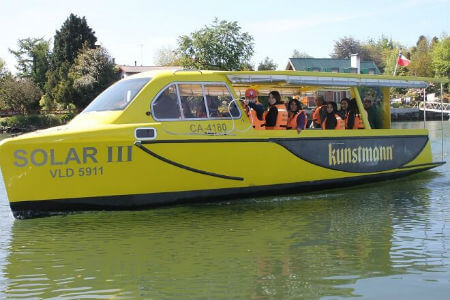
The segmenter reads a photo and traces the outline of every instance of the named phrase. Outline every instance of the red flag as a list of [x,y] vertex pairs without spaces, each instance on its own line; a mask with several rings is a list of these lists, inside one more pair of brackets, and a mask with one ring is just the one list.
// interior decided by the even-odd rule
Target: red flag
[[410,61],[406,57],[401,54],[403,53],[399,53],[397,64],[401,66],[405,66],[405,67],[409,65]]

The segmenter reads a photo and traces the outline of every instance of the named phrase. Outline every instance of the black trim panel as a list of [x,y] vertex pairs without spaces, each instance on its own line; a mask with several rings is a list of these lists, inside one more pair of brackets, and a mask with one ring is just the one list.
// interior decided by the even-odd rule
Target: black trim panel
[[211,143],[234,142],[275,142],[275,143],[283,141],[296,141],[319,140],[327,140],[356,139],[391,139],[409,137],[423,137],[428,135],[397,135],[393,136],[392,135],[388,136],[366,136],[332,137],[309,137],[287,138],[270,138],[242,139],[231,139],[227,138],[221,139],[214,139],[210,138],[206,139],[190,139],[168,140],[159,140],[143,141],[139,141],[143,144],[148,144],[171,143]]
[[[428,136],[418,136],[398,137],[394,139],[379,138],[367,139],[347,139],[349,138],[313,140],[307,143],[299,141],[280,141],[276,143],[281,146],[296,156],[307,162],[326,168],[341,171],[357,173],[362,173],[377,172],[397,169],[409,163],[417,157],[423,150],[428,142]],[[390,155],[386,149],[390,149]],[[376,151],[376,160],[375,153],[371,151]]]
[[163,193],[91,197],[71,199],[66,199],[44,200],[12,202],[10,206],[13,212],[14,217],[20,219],[39,217],[78,211],[111,210],[136,210],[173,204],[223,200],[235,197],[258,196],[263,196],[305,192],[317,190],[323,190],[327,188],[336,188],[397,178],[420,172],[441,165],[442,163],[430,164],[425,167],[415,169],[346,178],[284,184],[260,186],[256,186],[241,188],[232,188]]

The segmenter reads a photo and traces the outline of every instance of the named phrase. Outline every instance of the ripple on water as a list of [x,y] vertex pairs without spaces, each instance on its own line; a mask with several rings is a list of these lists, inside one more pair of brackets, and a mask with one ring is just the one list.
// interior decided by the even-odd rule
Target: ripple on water
[[[448,249],[450,244],[450,206],[448,196],[450,181],[450,169],[448,164],[434,170],[394,181],[312,193],[255,198],[163,208],[145,211],[85,213],[13,222],[8,204],[0,201],[0,298],[35,298],[58,299],[100,298],[205,299],[330,299],[356,297],[379,299],[449,299],[450,262]],[[432,148],[441,147],[432,137]]]

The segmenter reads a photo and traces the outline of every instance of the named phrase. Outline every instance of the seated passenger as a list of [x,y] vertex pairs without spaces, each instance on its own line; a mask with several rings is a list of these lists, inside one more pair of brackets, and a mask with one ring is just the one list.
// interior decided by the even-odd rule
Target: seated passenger
[[318,95],[315,99],[314,101],[316,106],[311,113],[312,120],[311,127],[316,128],[321,128],[322,121],[326,114],[326,106],[327,106],[324,100],[324,96]]
[[349,102],[349,109],[348,107],[349,114],[348,121],[346,117],[346,129],[364,129],[364,125],[358,108],[357,103],[355,98],[351,98]]
[[337,112],[337,106],[335,102],[331,101],[327,103],[326,114],[324,120],[323,120],[321,125],[323,130],[328,129],[337,129],[342,130],[340,129],[345,129],[345,125],[344,121]]
[[159,119],[175,119],[180,118],[180,112],[178,104],[177,95],[175,91],[174,86],[170,86],[164,90],[162,94],[156,99],[153,108],[153,114]]
[[264,127],[265,125],[266,130],[279,129],[286,129],[287,125],[288,115],[287,111],[286,106],[281,100],[281,94],[277,91],[270,91],[268,100],[269,106],[265,118],[265,122]]
[[207,115],[206,108],[203,102],[197,102],[195,106],[195,117],[198,118],[205,118],[209,117]]
[[347,98],[343,98],[340,103],[341,107],[340,114],[341,118],[343,118],[345,123],[345,129],[353,129],[355,126],[355,117],[356,115],[355,110],[357,110],[356,100],[353,98],[351,102],[351,100]]
[[257,98],[257,94],[256,90],[250,88],[246,90],[245,95],[244,106],[246,110],[248,116],[252,125],[255,129],[264,129],[263,124],[264,124],[264,120],[263,116],[264,112],[264,106],[259,102]]
[[375,105],[372,105],[372,103],[371,99],[365,98],[363,104],[364,108],[367,113],[367,117],[370,125],[372,129],[377,129],[381,128],[376,107]]
[[192,113],[188,103],[186,99],[181,99],[181,104],[184,118],[194,118],[194,115]]
[[209,116],[213,118],[226,116],[225,117],[229,116],[228,109],[228,107],[226,111],[220,111],[221,107],[221,106],[218,105],[220,102],[218,98],[217,97],[213,97],[209,95],[207,95],[205,96],[209,112]]
[[350,100],[347,98],[342,98],[340,102],[340,110],[338,112],[341,117],[341,118],[345,120],[347,113],[348,113],[349,105]]
[[296,129],[298,133],[299,133],[306,128],[307,121],[307,117],[305,111],[302,110],[301,102],[295,99],[291,99],[289,102],[288,107],[288,116],[287,129]]

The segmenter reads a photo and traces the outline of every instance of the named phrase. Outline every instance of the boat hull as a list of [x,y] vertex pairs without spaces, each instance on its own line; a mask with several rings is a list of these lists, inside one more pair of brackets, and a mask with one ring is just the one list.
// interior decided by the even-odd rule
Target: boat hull
[[179,136],[159,134],[158,139],[148,140],[138,140],[135,135],[136,126],[116,127],[81,131],[52,131],[36,134],[31,134],[3,141],[0,149],[2,172],[11,208],[16,218],[26,218],[71,211],[137,209],[176,203],[203,201],[239,197],[310,191],[389,179],[429,169],[440,164],[432,163],[430,144],[426,130],[404,130],[306,131],[299,135],[295,132],[266,131],[247,134],[245,138],[237,136]]
[[395,179],[431,169],[444,163],[438,163],[426,164],[393,172],[387,172],[375,174],[352,177],[283,184],[221,189],[172,192],[141,194],[117,195],[77,198],[42,200],[11,202],[10,204],[14,217],[18,219],[23,219],[62,214],[79,211],[124,210],[139,210],[177,204],[207,202],[218,201],[240,197],[253,197],[286,194],[308,192],[334,188],[339,188],[362,184]]

